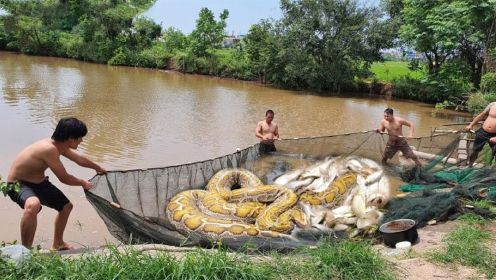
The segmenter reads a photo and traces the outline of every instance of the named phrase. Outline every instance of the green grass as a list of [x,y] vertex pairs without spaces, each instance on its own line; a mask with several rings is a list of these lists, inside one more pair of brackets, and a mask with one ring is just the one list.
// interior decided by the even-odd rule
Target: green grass
[[444,240],[444,248],[434,252],[429,255],[429,259],[435,262],[439,262],[447,264],[456,263],[475,268],[489,278],[492,278],[496,276],[496,255],[490,251],[486,244],[491,239],[491,234],[478,226],[474,226],[474,224],[479,224],[479,221],[473,217],[466,217],[464,221],[469,222],[461,226],[447,235]]
[[376,62],[371,65],[371,70],[377,80],[387,82],[392,82],[393,80],[402,76],[409,76],[413,78],[421,78],[424,74],[422,70],[413,71],[408,68],[408,62],[404,61],[388,61],[384,62]]
[[314,249],[304,249],[286,254],[274,253],[270,255],[249,256],[242,254],[231,254],[223,250],[217,250],[210,252],[199,250],[188,253],[180,259],[165,253],[159,253],[152,255],[131,249],[121,253],[113,246],[107,254],[88,254],[75,258],[62,257],[58,255],[36,253],[25,263],[17,269],[13,263],[0,259],[1,279],[157,279],[292,279],[390,279],[395,279],[390,265],[377,254],[368,243],[345,241],[337,244],[326,242]]

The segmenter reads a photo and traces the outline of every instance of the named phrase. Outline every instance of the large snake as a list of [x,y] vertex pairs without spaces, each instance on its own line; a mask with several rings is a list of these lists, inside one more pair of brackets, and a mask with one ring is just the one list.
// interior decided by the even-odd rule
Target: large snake
[[301,228],[308,228],[310,222],[308,216],[296,206],[297,202],[313,206],[318,205],[330,207],[343,199],[356,182],[357,175],[352,172],[347,173],[332,182],[324,192],[305,191],[298,197],[294,191],[283,186],[273,185],[264,185],[257,176],[245,169],[225,169],[216,173],[210,180],[205,190],[190,190],[182,192],[173,197],[167,206],[166,211],[168,218],[177,229],[184,234],[195,233],[213,238],[217,238],[225,236],[252,236],[275,237],[286,236],[296,225]]
[[[305,214],[300,210],[294,207],[298,201],[298,197],[293,191],[282,186],[272,185],[265,185],[253,174],[247,170],[241,169],[224,169],[215,174],[210,180],[205,190],[191,190],[182,192],[173,197],[167,206],[166,211],[168,217],[172,224],[181,232],[187,234],[194,232],[214,238],[225,236],[252,236],[279,237],[290,232],[296,224],[300,227],[308,227],[308,221]],[[239,189],[232,188],[239,184]]]

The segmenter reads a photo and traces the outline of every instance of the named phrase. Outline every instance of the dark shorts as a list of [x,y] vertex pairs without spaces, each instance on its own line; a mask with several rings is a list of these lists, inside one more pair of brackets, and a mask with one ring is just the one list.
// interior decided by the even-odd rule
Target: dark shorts
[[404,137],[394,137],[390,136],[385,149],[383,158],[385,159],[389,159],[393,157],[398,151],[401,151],[406,158],[410,158],[411,159],[416,160],[417,158],[413,151]]
[[259,154],[266,154],[271,152],[275,152],[276,150],[276,148],[274,144],[272,143],[264,143],[260,142],[259,147]]
[[487,132],[482,128],[481,128],[476,131],[475,135],[475,139],[473,145],[473,150],[477,152],[480,152],[483,148],[486,143],[489,143],[489,145],[493,153],[495,152],[495,146],[496,144],[489,142],[489,139],[496,136],[496,133],[491,133]]
[[47,176],[44,181],[38,184],[27,182],[20,182],[20,189],[19,193],[12,189],[8,193],[9,197],[15,202],[23,209],[27,199],[34,196],[40,200],[41,204],[54,209],[60,212],[66,204],[70,202],[68,198],[56,187],[51,183],[49,181]]

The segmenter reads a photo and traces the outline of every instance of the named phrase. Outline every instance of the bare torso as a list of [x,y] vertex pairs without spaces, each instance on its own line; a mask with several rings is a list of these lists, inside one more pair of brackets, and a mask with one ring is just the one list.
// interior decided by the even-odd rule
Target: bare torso
[[488,115],[483,124],[483,129],[489,133],[496,133],[496,106],[494,103],[490,108],[488,114]]
[[264,120],[258,123],[257,127],[258,133],[262,135],[262,137],[261,142],[266,143],[272,143],[274,139],[278,139],[278,131],[277,124],[273,121],[269,124]]
[[402,129],[403,123],[403,119],[398,117],[394,117],[392,121],[390,121],[382,120],[382,123],[385,128],[390,136],[403,136]]
[[11,167],[7,180],[8,182],[23,181],[34,183],[39,183],[43,181],[45,177],[45,171],[48,167],[45,158],[51,153],[59,153],[55,144],[48,138],[36,142],[28,146],[17,155]]

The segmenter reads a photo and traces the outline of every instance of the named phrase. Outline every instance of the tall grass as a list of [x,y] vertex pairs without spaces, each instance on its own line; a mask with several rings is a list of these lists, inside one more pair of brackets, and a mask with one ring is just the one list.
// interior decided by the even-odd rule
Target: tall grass
[[221,250],[210,252],[199,250],[191,252],[179,258],[166,253],[148,254],[132,249],[121,252],[114,248],[104,254],[88,254],[78,257],[62,257],[58,255],[48,255],[36,253],[25,263],[17,269],[14,264],[0,260],[1,279],[83,279],[87,280],[98,279],[209,279],[319,279],[395,279],[390,265],[383,260],[372,248],[368,243],[346,241],[335,244],[328,242],[323,243],[315,249],[304,249],[286,254],[276,253],[265,255],[248,256],[244,254],[234,254]]

